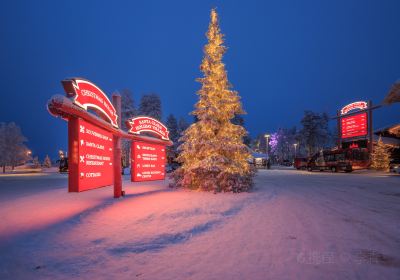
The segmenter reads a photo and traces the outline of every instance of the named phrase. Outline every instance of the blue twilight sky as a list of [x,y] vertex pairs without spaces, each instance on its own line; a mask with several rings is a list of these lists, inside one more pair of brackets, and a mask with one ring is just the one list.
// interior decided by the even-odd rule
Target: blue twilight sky
[[[164,118],[169,113],[193,119],[188,115],[197,99],[195,92],[201,87],[194,79],[200,76],[199,68],[211,7],[217,7],[228,51],[224,59],[227,67],[229,80],[240,94],[246,111],[246,126],[252,136],[281,127],[298,126],[304,110],[324,111],[333,116],[337,109],[350,102],[369,99],[376,103],[380,103],[393,82],[400,78],[400,0],[366,1],[335,0],[293,1],[106,1],[13,1],[2,1],[0,12],[0,122],[16,121],[29,140],[28,145],[41,158],[47,153],[54,157],[59,149],[65,149],[67,145],[67,123],[50,116],[45,107],[46,101],[54,94],[63,92],[60,81],[66,77],[81,76],[94,82],[110,95],[116,89],[130,88],[137,103],[143,93],[156,92],[162,97]],[[376,110],[375,128],[400,121],[400,104]]]

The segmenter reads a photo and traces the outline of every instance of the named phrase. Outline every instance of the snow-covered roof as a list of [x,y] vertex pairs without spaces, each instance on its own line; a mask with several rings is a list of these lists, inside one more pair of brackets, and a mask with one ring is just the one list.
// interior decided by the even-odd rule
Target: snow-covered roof
[[[382,140],[384,144],[395,146],[400,146],[400,139],[398,139],[390,137],[386,137],[382,136],[381,139]],[[378,135],[373,135],[373,142],[377,142],[379,140],[380,136]]]
[[262,153],[252,153],[252,156],[255,158],[263,158],[267,159],[268,157],[266,154]]

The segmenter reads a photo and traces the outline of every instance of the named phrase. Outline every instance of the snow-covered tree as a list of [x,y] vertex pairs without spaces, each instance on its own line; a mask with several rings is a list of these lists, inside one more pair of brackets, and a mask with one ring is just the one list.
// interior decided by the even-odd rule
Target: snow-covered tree
[[169,137],[172,142],[177,143],[179,138],[179,131],[178,124],[177,120],[173,114],[170,114],[167,118],[166,122],[165,124],[169,131]]
[[52,163],[50,158],[47,154],[44,160],[43,165],[43,166],[47,168],[50,168],[52,165]]
[[182,137],[183,143],[180,147],[181,152],[178,158],[182,165],[174,174],[174,178],[177,185],[187,188],[218,192],[223,191],[241,192],[249,190],[252,184],[253,171],[247,161],[250,155],[246,147],[243,143],[243,138],[247,132],[242,126],[233,124],[232,119],[238,114],[244,114],[238,92],[231,90],[232,86],[228,81],[227,74],[222,59],[227,47],[223,46],[223,36],[220,31],[217,14],[214,8],[211,12],[211,20],[207,34],[208,42],[204,49],[204,56],[200,68],[204,76],[198,79],[203,87],[197,92],[199,99],[192,114],[196,116],[198,120],[187,129]]
[[142,115],[149,116],[159,120],[163,119],[162,118],[162,113],[161,100],[159,96],[159,95],[153,93],[149,94],[143,95],[140,101],[139,110],[139,114]]
[[3,168],[3,174],[5,171],[5,167],[10,166],[13,168],[18,165],[23,163],[30,158],[27,147],[23,144],[27,141],[26,137],[22,133],[20,127],[12,122],[7,124],[3,123],[0,124],[0,163]]
[[285,160],[289,160],[294,158],[294,145],[297,141],[296,127],[290,128],[292,129],[281,128],[276,132],[271,134],[270,143],[269,143],[271,148],[270,151],[271,153],[278,162]]
[[7,164],[6,144],[6,124],[4,123],[0,123],[0,166],[2,167],[3,171],[4,174],[5,172],[5,168]]
[[372,153],[371,154],[371,168],[378,170],[385,171],[389,171],[390,165],[390,152],[389,147],[383,143],[383,142],[380,136],[376,145],[375,145]]
[[180,137],[184,131],[189,127],[189,125],[185,118],[181,117],[180,117],[178,121],[178,132]]
[[38,156],[35,156],[33,159],[33,167],[35,168],[39,168],[40,166],[40,162]]
[[398,81],[396,81],[392,86],[384,100],[384,103],[389,105],[397,102],[400,102],[400,80]]
[[320,114],[310,111],[305,111],[304,117],[302,118],[301,123],[303,127],[300,132],[303,146],[305,146],[308,156],[310,156],[325,147],[329,142],[329,130],[328,126],[329,116],[325,113]]
[[121,99],[121,116],[122,128],[126,130],[127,129],[126,120],[133,117],[138,115],[137,109],[136,109],[134,100],[132,92],[128,89],[125,89],[120,91]]
[[[125,89],[120,92],[121,96],[121,125],[124,130],[128,130],[126,123],[128,119],[138,115],[137,109],[136,109],[134,101],[132,92],[128,89]],[[123,168],[129,167],[130,163],[130,151],[131,141],[126,139],[122,139],[121,147],[122,149],[122,164]]]
[[178,123],[177,120],[173,114],[170,114],[167,118],[166,122],[165,124],[169,131],[169,137],[173,144],[172,146],[167,147],[167,155],[169,159],[175,159],[177,154],[178,141],[180,136],[179,133]]

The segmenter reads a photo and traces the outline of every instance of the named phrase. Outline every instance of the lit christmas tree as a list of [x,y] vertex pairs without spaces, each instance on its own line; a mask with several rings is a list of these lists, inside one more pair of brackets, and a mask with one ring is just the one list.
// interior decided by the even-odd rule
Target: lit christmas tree
[[52,163],[50,158],[47,154],[44,160],[43,165],[43,166],[47,168],[48,168],[52,167]]
[[179,148],[181,152],[178,160],[183,164],[174,174],[175,181],[178,186],[194,189],[219,192],[224,191],[240,192],[249,190],[252,184],[253,171],[247,161],[250,155],[246,147],[243,143],[243,137],[248,133],[242,126],[233,124],[232,120],[236,114],[244,114],[238,92],[231,90],[231,85],[228,81],[222,58],[227,48],[222,45],[224,41],[219,27],[217,14],[214,8],[211,12],[211,20],[207,34],[208,43],[204,48],[204,56],[200,68],[205,77],[197,79],[203,86],[198,92],[199,99],[192,114],[199,120],[192,124],[184,133],[181,139],[183,143]]
[[377,143],[374,147],[373,151],[371,155],[371,166],[373,169],[385,171],[389,171],[390,165],[390,155],[389,148],[385,145],[381,139],[381,137],[379,137],[379,139]]

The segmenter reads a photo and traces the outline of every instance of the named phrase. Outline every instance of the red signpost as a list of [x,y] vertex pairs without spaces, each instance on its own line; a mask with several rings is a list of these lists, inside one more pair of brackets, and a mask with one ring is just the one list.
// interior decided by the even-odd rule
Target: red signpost
[[71,175],[69,181],[69,192],[79,192],[113,184],[113,137],[111,133],[81,119],[77,119],[69,120],[69,172]]
[[[165,179],[165,147],[173,144],[168,138],[168,130],[163,124],[152,118],[142,116],[140,120],[132,119],[132,124],[138,121],[138,125],[132,126],[129,134],[119,128],[121,124],[121,97],[114,94],[112,104],[106,94],[94,84],[81,78],[75,78],[62,81],[68,98],[61,96],[54,96],[48,103],[48,110],[53,116],[60,117],[68,121],[68,131],[69,139],[68,143],[69,155],[69,192],[79,192],[114,184],[114,197],[117,198],[123,195],[121,171],[121,138],[129,139],[142,146],[145,153],[137,152],[137,155],[143,156],[143,160],[140,164],[140,177],[146,181]],[[139,135],[141,131],[151,132],[162,139]],[[133,171],[138,167],[132,166]],[[95,113],[88,112],[89,109]]]
[[[136,182],[142,181],[163,180],[165,177],[166,151],[166,146],[162,145],[146,143],[138,141],[132,141],[131,146],[131,181]],[[169,131],[163,124],[156,119],[144,116],[140,116],[128,120],[127,124],[129,128],[128,132],[137,135],[143,132],[151,133],[165,140],[169,140]]]
[[131,181],[137,182],[141,181],[164,180],[165,176],[165,170],[166,156],[165,145],[159,145],[133,141],[131,147],[131,164],[132,168],[131,177]]

